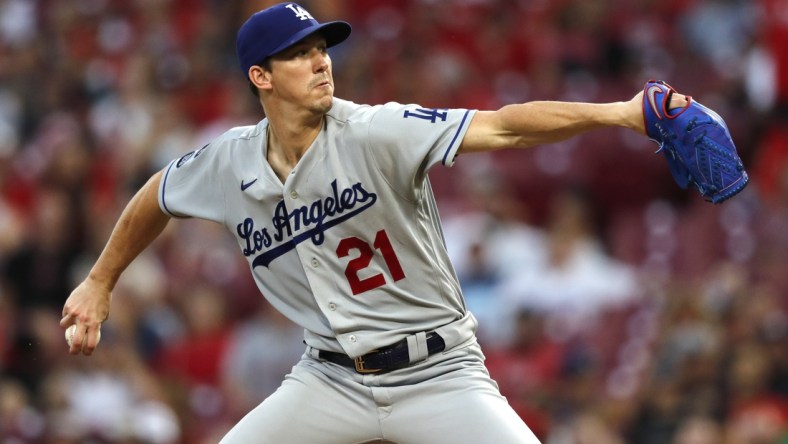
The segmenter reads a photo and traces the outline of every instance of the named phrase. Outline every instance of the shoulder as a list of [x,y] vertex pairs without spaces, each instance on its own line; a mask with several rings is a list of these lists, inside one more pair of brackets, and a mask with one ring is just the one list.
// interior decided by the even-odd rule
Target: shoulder
[[267,126],[267,120],[264,119],[256,125],[240,126],[231,128],[213,139],[202,148],[215,152],[215,155],[223,155],[248,146],[259,146],[261,138],[265,136],[265,130]]
[[259,138],[263,133],[268,121],[263,120],[256,125],[242,126],[232,128],[221,134],[202,146],[189,152],[178,158],[174,165],[177,168],[193,163],[197,158],[203,159],[202,163],[209,162],[207,163],[225,162],[239,149],[259,143]]
[[332,120],[337,123],[363,122],[368,120],[370,115],[373,115],[377,107],[364,104],[360,104],[350,101],[338,98],[334,98],[332,107],[326,114],[327,118]]
[[264,134],[267,126],[267,120],[265,119],[255,125],[241,126],[231,128],[213,140],[210,144],[213,145],[241,143],[254,140]]
[[345,123],[368,123],[377,117],[383,115],[402,115],[407,109],[417,109],[421,106],[413,104],[403,104],[396,102],[388,102],[384,104],[377,105],[359,104],[351,101],[335,98],[332,108],[327,112],[327,117],[338,122]]

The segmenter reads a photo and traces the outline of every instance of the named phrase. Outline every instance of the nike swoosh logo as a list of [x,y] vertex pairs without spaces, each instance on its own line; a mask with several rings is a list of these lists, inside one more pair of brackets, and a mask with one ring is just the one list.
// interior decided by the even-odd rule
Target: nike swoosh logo
[[255,179],[247,183],[244,183],[243,179],[240,186],[241,190],[241,191],[245,191],[247,189],[252,185],[258,180],[256,177]]
[[659,110],[656,103],[656,99],[655,95],[659,92],[662,92],[662,88],[653,84],[646,92],[649,103],[655,115],[661,120],[662,120]]

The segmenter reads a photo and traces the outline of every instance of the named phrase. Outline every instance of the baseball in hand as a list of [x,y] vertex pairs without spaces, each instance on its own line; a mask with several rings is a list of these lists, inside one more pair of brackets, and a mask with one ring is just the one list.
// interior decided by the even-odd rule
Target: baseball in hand
[[[69,347],[71,347],[72,343],[76,330],[76,324],[73,324],[66,329],[65,334],[65,338]],[[96,345],[97,345],[101,338],[101,331],[99,330],[98,332]]]

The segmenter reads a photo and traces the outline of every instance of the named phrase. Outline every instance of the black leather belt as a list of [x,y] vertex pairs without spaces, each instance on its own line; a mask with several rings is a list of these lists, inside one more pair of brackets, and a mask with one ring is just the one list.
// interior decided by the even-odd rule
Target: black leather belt
[[[347,367],[353,368],[359,373],[372,373],[385,372],[408,366],[410,362],[407,340],[403,340],[391,346],[382,349],[376,350],[354,359],[344,354],[335,352],[320,350],[318,352],[318,357],[333,363]],[[434,332],[427,334],[426,339],[428,355],[432,355],[445,349],[445,342],[441,336]]]

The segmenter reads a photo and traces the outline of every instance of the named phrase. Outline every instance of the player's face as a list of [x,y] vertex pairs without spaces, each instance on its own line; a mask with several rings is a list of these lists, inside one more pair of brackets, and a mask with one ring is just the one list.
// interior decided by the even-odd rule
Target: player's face
[[323,113],[328,111],[331,107],[334,88],[331,66],[331,60],[327,52],[326,40],[321,36],[314,35],[308,37],[271,58],[271,76],[272,93],[284,100],[291,103],[301,105],[313,111]]

